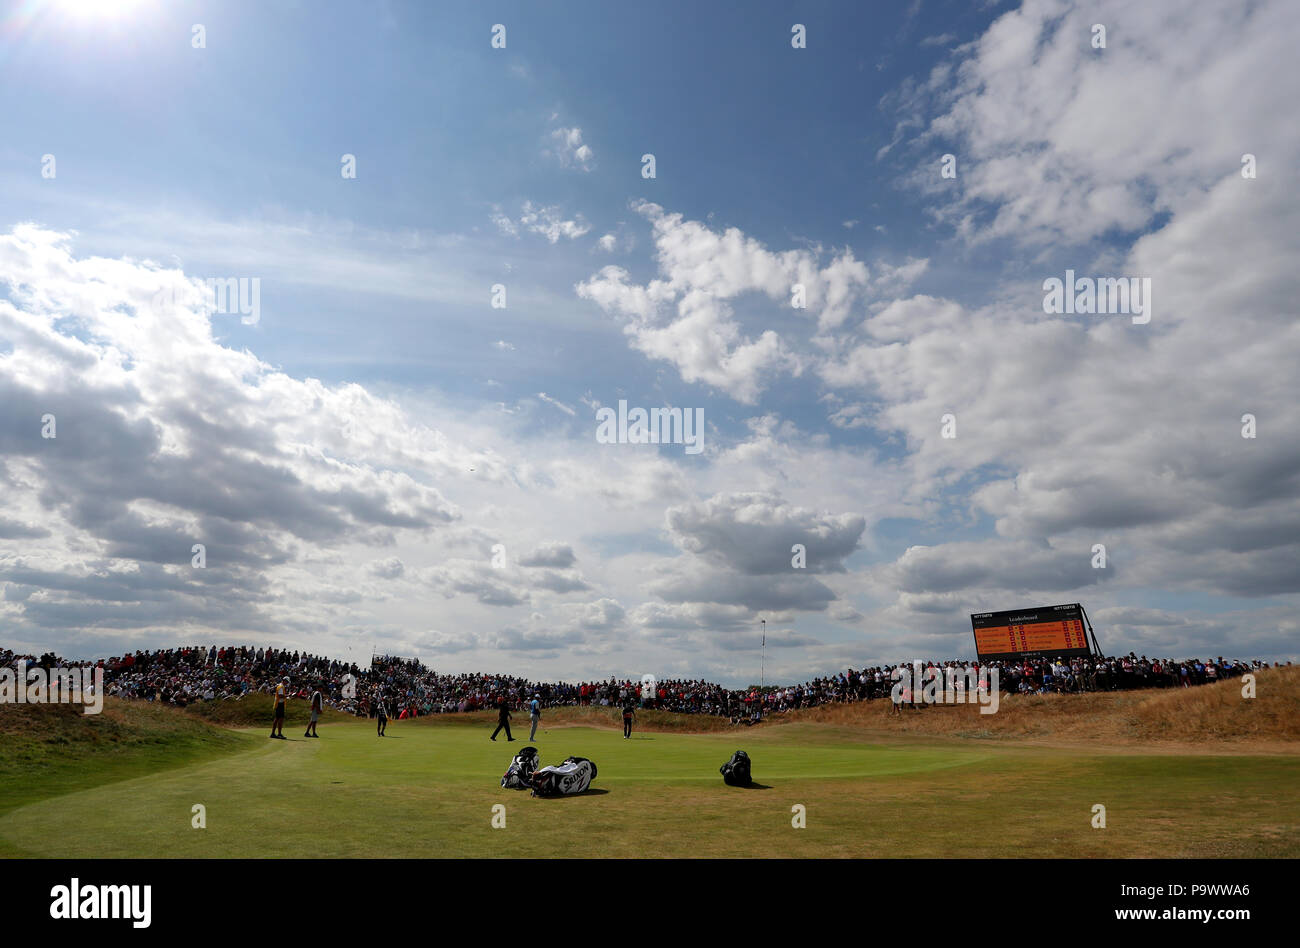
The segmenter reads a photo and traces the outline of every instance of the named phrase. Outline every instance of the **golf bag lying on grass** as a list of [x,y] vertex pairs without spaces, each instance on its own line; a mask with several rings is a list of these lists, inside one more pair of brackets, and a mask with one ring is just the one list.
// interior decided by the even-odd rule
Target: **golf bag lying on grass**
[[516,789],[525,789],[530,786],[530,782],[539,762],[538,750],[534,747],[529,746],[522,749],[513,759],[506,772],[501,779],[501,788]]
[[531,775],[532,796],[549,797],[579,794],[587,790],[597,774],[596,765],[590,760],[580,757],[569,757],[560,765],[540,768]]
[[747,754],[742,750],[737,750],[730,759],[720,769],[725,784],[735,786],[749,786],[751,782],[751,762]]

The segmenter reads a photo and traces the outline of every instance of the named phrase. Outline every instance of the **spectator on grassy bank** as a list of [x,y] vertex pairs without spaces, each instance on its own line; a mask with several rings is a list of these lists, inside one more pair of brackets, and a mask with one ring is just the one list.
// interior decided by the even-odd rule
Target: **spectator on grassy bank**
[[[594,706],[620,708],[637,699],[641,683],[626,679],[574,683],[537,681],[510,675],[477,673],[439,674],[416,659],[377,656],[367,668],[303,652],[252,646],[189,646],[155,651],[141,650],[105,660],[70,662],[50,652],[38,657],[0,649],[0,667],[15,667],[21,661],[47,668],[103,665],[106,693],[111,696],[183,706],[202,701],[239,700],[249,693],[271,693],[282,679],[289,678],[289,701],[321,692],[323,706],[361,716],[374,716],[373,689],[381,686],[392,707],[406,716],[471,712],[504,706],[521,711],[535,694],[541,707]],[[1150,658],[1132,653],[1116,657],[1046,657],[989,663],[981,667],[998,669],[1001,688],[1008,694],[1063,694],[1145,688],[1192,687],[1232,678],[1268,666],[1259,661]],[[899,670],[910,662],[852,669],[793,685],[732,689],[700,679],[667,679],[658,682],[653,697],[640,697],[641,706],[677,713],[715,715],[743,724],[813,706],[887,699]],[[942,675],[967,668],[968,661],[922,661],[923,668]]]

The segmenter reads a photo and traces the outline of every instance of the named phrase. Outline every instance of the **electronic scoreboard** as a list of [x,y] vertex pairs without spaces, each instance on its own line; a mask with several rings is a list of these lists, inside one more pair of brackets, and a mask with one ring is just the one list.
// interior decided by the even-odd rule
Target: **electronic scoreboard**
[[1008,660],[1029,657],[1053,658],[1091,655],[1082,605],[1075,603],[1027,609],[970,615],[979,661]]

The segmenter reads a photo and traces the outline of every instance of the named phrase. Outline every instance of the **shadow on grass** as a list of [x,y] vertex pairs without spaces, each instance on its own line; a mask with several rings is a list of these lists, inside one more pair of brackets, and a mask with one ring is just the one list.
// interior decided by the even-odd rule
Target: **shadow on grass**
[[570,799],[588,796],[606,795],[610,791],[600,788],[589,788],[581,793],[575,794],[570,794],[553,797],[538,797],[538,799],[552,800],[553,799]]

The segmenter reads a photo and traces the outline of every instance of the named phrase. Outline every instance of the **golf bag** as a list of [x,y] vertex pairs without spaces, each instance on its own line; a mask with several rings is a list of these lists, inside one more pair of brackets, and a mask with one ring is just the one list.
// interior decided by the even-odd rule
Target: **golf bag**
[[534,747],[529,746],[522,749],[513,759],[508,769],[501,779],[501,788],[516,789],[524,789],[528,787],[539,762],[538,750]]
[[735,786],[749,786],[751,782],[751,762],[747,754],[742,750],[737,750],[730,759],[720,769],[725,784]]
[[579,794],[587,790],[597,774],[596,765],[588,759],[579,757],[569,757],[560,765],[540,768],[531,775],[532,796],[549,797]]

